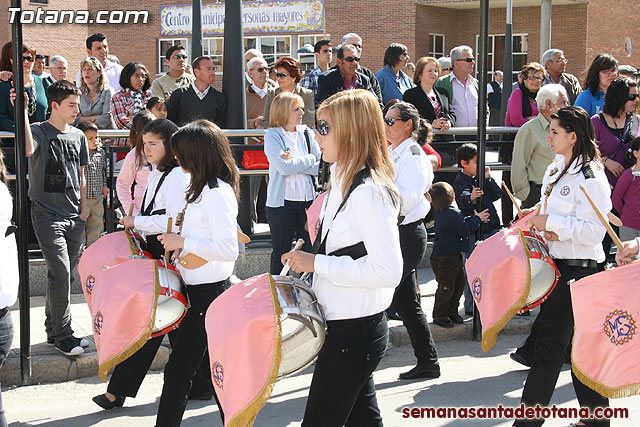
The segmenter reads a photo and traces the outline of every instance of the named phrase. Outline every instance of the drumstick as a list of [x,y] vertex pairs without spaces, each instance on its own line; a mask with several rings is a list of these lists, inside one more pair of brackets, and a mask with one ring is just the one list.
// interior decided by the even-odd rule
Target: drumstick
[[623,251],[623,245],[620,239],[612,228],[611,226],[589,195],[583,185],[580,185],[581,190],[583,191],[596,214],[607,231],[610,236],[612,240],[616,245],[619,251]]
[[522,217],[523,216],[522,211],[516,201],[513,195],[509,189],[504,181],[502,181],[502,185],[504,189],[514,205],[518,213],[518,217]]
[[132,216],[133,215],[134,205],[135,204],[131,204],[129,208],[128,216]]
[[[290,269],[290,260],[287,260],[287,261],[280,273],[281,276],[286,276],[288,273]],[[293,249],[294,251],[298,250],[302,247],[304,243],[304,239],[298,239]]]
[[[168,220],[167,230],[167,234],[171,233],[172,231],[172,217],[169,217]],[[165,250],[165,259],[168,263],[169,261],[169,255],[170,251],[169,250]]]

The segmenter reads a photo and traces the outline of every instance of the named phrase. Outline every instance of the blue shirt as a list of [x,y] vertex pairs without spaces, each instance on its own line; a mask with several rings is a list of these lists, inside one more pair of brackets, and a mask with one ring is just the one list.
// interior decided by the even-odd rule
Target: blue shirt
[[458,254],[468,251],[469,243],[469,236],[477,230],[482,220],[476,215],[465,217],[461,211],[453,206],[449,206],[441,211],[435,211],[435,239],[432,254],[432,256],[445,256]]
[[415,86],[407,74],[400,70],[400,77],[398,77],[390,66],[386,65],[384,68],[375,73],[375,75],[379,82],[381,88],[383,99],[383,104],[385,104],[392,99],[398,99],[402,100],[402,96],[405,91]]
[[311,71],[304,76],[299,83],[304,88],[312,90],[314,94],[314,98],[317,91],[318,83],[318,76],[324,72],[317,65],[314,70]]
[[579,106],[586,110],[590,117],[599,113],[603,108],[605,101],[605,93],[600,90],[597,91],[595,97],[590,89],[586,89],[579,94],[575,102],[575,106]]

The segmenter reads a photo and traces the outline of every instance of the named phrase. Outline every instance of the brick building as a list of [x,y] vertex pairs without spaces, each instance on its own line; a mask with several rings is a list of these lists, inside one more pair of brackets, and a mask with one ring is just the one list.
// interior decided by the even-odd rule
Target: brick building
[[[411,57],[448,55],[448,51],[456,45],[467,44],[476,50],[479,27],[479,2],[472,0],[393,0],[383,3],[376,0],[292,0],[271,2],[270,6],[283,13],[296,7],[321,7],[326,24],[297,31],[279,27],[276,31],[245,32],[245,46],[258,48],[268,54],[269,63],[278,56],[287,54],[300,58],[308,69],[313,68],[313,55],[296,53],[302,45],[327,37],[337,45],[345,32],[356,32],[364,38],[363,64],[375,71],[382,67],[385,48],[392,42],[406,43]],[[118,56],[122,64],[135,60],[144,63],[152,75],[163,72],[162,53],[173,43],[186,44],[189,55],[190,36],[181,32],[180,27],[190,12],[190,0],[145,0],[134,3],[127,0],[113,0],[106,2],[99,0],[23,0],[23,10],[36,10],[40,7],[47,13],[69,9],[86,10],[92,19],[100,10],[117,11],[142,10],[148,12],[146,23],[112,24],[85,23],[63,24],[24,24],[24,40],[48,57],[61,53],[70,60],[70,75],[76,74],[80,60],[86,56],[84,41],[88,34],[102,32],[108,36],[111,53]],[[593,57],[600,52],[612,53],[622,64],[640,65],[640,41],[635,35],[639,25],[633,13],[628,13],[637,5],[636,0],[617,0],[614,8],[608,0],[552,0],[551,47],[563,48],[569,61],[566,70],[583,78]],[[540,0],[513,0],[514,67],[540,58]],[[502,69],[506,0],[491,1],[488,71]],[[205,54],[216,56],[217,63],[222,63],[223,44],[222,33],[204,35]],[[0,40],[10,40],[9,14],[0,14]],[[204,0],[204,8],[218,6],[224,14],[223,4]],[[221,20],[219,14],[209,14],[207,20]],[[10,0],[0,0],[7,11]],[[174,10],[171,19],[167,19],[167,10]]]

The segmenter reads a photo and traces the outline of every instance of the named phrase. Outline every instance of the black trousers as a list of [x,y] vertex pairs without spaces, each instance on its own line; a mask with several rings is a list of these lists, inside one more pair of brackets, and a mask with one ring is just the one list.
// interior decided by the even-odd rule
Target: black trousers
[[[528,406],[548,406],[555,388],[557,380],[565,358],[566,348],[572,336],[574,324],[570,290],[567,282],[572,279],[580,279],[596,272],[596,268],[572,267],[559,267],[561,276],[556,287],[545,304],[538,317],[538,333],[531,367],[525,384],[521,402]],[[592,412],[597,407],[608,407],[608,399],[595,392],[580,382],[572,372],[572,381],[580,406],[590,408]],[[545,420],[519,420],[515,421],[514,426],[541,426]],[[596,420],[582,419],[587,426],[610,426],[609,420]]]
[[523,209],[532,207],[540,201],[541,195],[541,189],[542,185],[529,181],[530,189],[529,193],[526,199],[522,201],[521,208]]
[[386,316],[383,312],[378,314],[362,318],[345,320],[327,321],[327,337],[317,359],[307,402],[302,427],[382,427],[383,425],[377,402],[373,374],[385,353],[388,341],[388,330]]
[[306,211],[312,203],[312,201],[291,201],[285,200],[283,206],[275,208],[269,207],[266,208],[267,217],[270,229],[273,250],[271,255],[270,272],[273,275],[279,275],[283,267],[281,260],[281,256],[292,249],[292,240],[302,238],[305,242],[302,248],[302,251],[311,252],[311,248],[309,234],[305,227],[307,222]]
[[433,310],[433,320],[444,320],[451,316],[458,315],[459,303],[465,287],[466,282],[461,253],[456,255],[440,256],[431,256],[430,260],[432,268],[438,283]]
[[400,244],[403,260],[403,271],[401,281],[395,290],[392,305],[402,320],[408,332],[414,351],[415,356],[418,360],[417,364],[423,367],[438,364],[438,359],[434,341],[430,330],[428,321],[422,309],[414,271],[426,252],[427,240],[426,230],[421,220],[399,227]]
[[[205,315],[210,303],[229,287],[228,279],[220,282],[186,286],[187,292],[191,306],[176,333],[173,348],[164,372],[164,383],[155,426],[179,426],[182,419],[191,385],[191,380],[203,360],[207,346],[207,340],[205,328]],[[218,409],[223,417],[222,408]]]

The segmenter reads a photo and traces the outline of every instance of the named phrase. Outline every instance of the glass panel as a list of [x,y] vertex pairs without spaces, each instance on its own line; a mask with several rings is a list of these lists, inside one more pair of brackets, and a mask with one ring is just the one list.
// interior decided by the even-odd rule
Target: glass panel
[[275,52],[275,38],[273,37],[261,37],[260,40],[260,49],[264,56],[265,55],[273,55]]
[[291,50],[290,47],[290,38],[288,37],[277,37],[276,40],[276,52],[277,54],[281,54],[290,55]]
[[302,65],[302,68],[303,74],[312,70],[315,68],[315,56],[313,55],[305,54],[301,54],[299,59]]
[[434,46],[435,44],[435,39],[434,41],[435,36],[432,34],[430,34],[429,37],[429,54],[430,56],[434,56],[435,52]]
[[513,57],[513,69],[515,74],[516,70],[519,72],[527,62],[527,55],[525,54],[514,54]]
[[251,49],[255,49],[257,45],[257,39],[255,38],[245,38],[244,40],[244,44],[245,52]]
[[444,51],[444,37],[442,36],[435,36],[435,51],[434,53],[438,54],[442,54]]
[[208,56],[212,55],[211,54],[210,52],[211,52],[210,44],[212,40],[210,39],[203,39],[203,55]]

